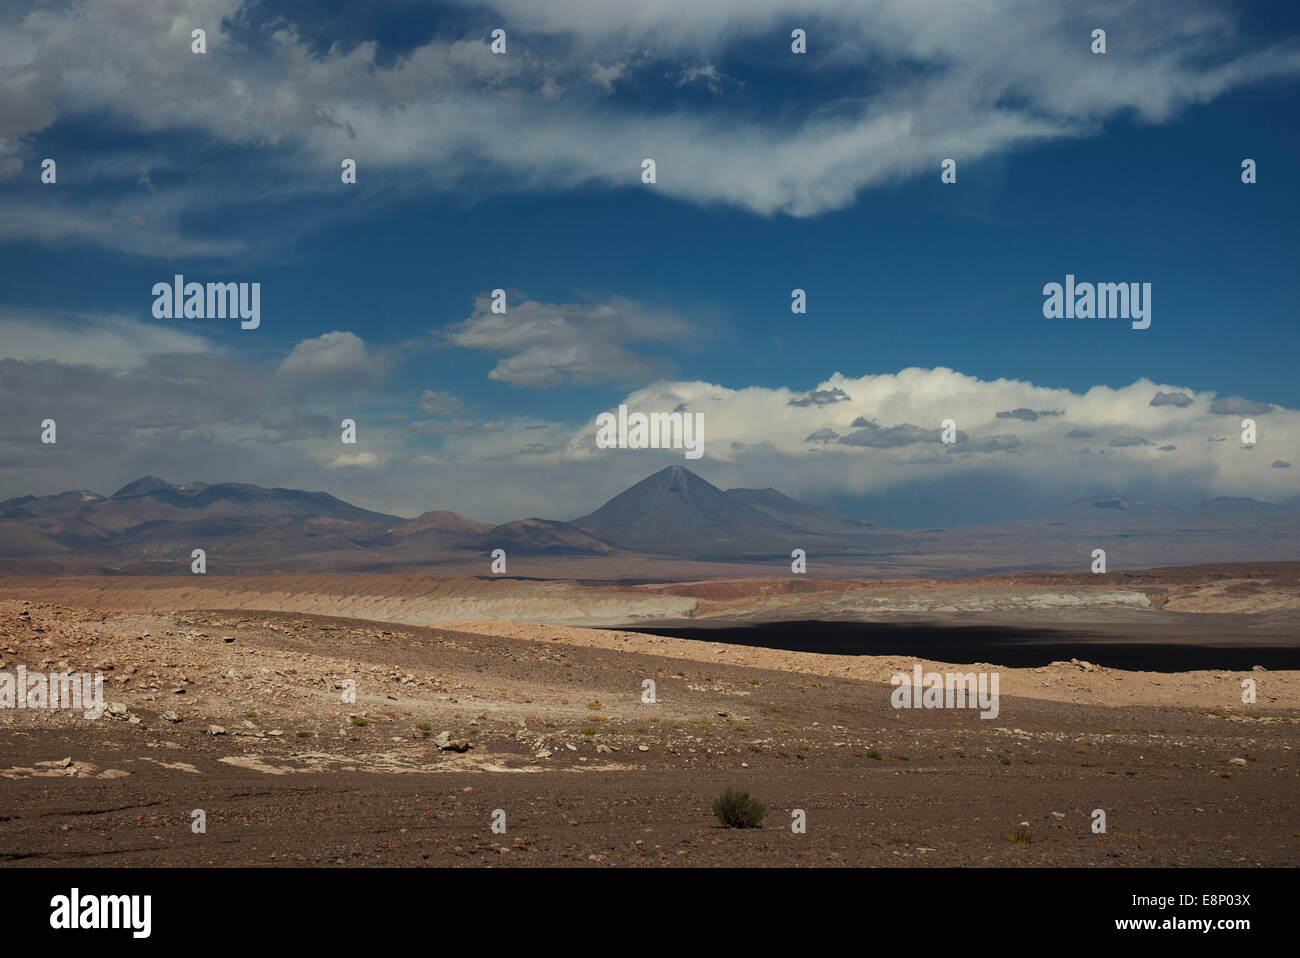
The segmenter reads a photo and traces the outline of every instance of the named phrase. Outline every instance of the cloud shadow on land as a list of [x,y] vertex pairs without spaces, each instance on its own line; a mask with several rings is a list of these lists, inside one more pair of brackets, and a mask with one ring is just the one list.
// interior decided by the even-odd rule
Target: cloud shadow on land
[[953,626],[931,621],[875,623],[809,620],[774,622],[738,627],[680,627],[675,625],[626,627],[626,631],[778,650],[839,655],[873,655],[906,656],[960,664],[989,663],[1010,668],[1030,668],[1075,658],[1108,668],[1136,671],[1178,672],[1215,669],[1246,671],[1258,665],[1270,670],[1300,668],[1300,645],[1226,644],[1218,636],[1203,643],[1139,638],[1098,631],[1020,627],[999,625]]

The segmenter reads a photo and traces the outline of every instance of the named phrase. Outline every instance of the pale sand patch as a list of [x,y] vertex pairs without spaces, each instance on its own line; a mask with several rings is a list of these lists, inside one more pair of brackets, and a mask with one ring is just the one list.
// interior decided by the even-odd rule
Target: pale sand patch
[[190,763],[182,762],[171,762],[171,763],[145,756],[143,756],[135,760],[149,762],[170,770],[176,770],[196,774],[202,774],[199,769]]
[[[387,774],[489,772],[508,772],[527,773],[549,771],[551,767],[533,763],[507,765],[503,756],[481,755],[464,755],[448,756],[438,763],[420,762],[396,753],[382,753],[365,756],[312,753],[296,755],[289,760],[298,764],[286,764],[283,757],[278,758],[276,765],[258,754],[221,757],[218,761],[233,766],[274,775],[336,771],[356,771]],[[563,770],[579,772],[603,772],[627,770],[637,766],[614,763],[602,763],[570,767]]]
[[131,772],[111,768],[100,771],[100,766],[89,762],[71,761],[65,759],[37,762],[34,767],[16,767],[0,770],[0,777],[18,780],[37,777],[64,778],[86,778],[113,779],[129,776]]

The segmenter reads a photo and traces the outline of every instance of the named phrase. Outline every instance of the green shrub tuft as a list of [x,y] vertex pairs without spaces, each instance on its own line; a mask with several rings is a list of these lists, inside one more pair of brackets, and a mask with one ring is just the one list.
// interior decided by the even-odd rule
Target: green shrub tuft
[[712,808],[713,813],[726,827],[741,828],[759,828],[766,811],[764,804],[741,789],[729,788],[714,800]]

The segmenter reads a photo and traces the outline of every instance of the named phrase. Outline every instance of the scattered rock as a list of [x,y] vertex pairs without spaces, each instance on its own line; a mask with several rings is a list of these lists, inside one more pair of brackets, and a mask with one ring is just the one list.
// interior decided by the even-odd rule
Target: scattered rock
[[209,725],[207,730],[208,734],[214,736],[221,735],[225,735],[226,731],[224,727],[217,725]]

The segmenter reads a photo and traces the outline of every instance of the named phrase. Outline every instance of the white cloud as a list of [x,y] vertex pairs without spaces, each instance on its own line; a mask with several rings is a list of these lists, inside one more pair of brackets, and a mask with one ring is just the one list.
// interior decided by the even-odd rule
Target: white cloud
[[213,348],[205,338],[187,328],[184,321],[140,320],[123,314],[81,314],[50,310],[34,310],[0,307],[0,339],[4,344],[3,353],[6,358],[30,362],[48,360],[72,366],[90,366],[110,370],[132,370],[140,368],[150,356],[166,354],[192,354],[210,352]]
[[449,344],[503,355],[488,378],[518,386],[549,388],[576,383],[643,380],[656,377],[665,366],[662,359],[635,352],[633,345],[668,342],[687,349],[702,336],[697,327],[683,317],[622,297],[613,297],[586,303],[553,304],[527,300],[509,303],[506,313],[492,313],[489,295],[477,296],[472,316],[444,331]]
[[374,452],[366,451],[341,453],[334,457],[328,464],[329,468],[356,467],[373,468],[379,465],[380,459]]
[[724,80],[728,79],[712,64],[704,64],[685,68],[675,78],[676,85],[680,87],[699,83],[703,85],[712,93],[716,95],[721,93]]
[[[382,65],[374,42],[316,50],[285,20],[276,20],[258,42],[247,43],[231,24],[249,24],[253,7],[238,0],[107,0],[28,13],[0,50],[10,67],[0,74],[0,169],[14,170],[31,155],[30,137],[62,118],[103,114],[132,131],[200,132],[218,145],[273,146],[280,176],[274,195],[287,199],[333,180],[301,172],[331,169],[364,142],[368,171],[399,174],[393,192],[458,189],[469,182],[499,191],[638,184],[641,158],[657,159],[660,194],[702,203],[724,202],[761,214],[813,215],[851,204],[861,190],[936,169],[937,157],[954,156],[967,162],[1047,139],[1093,135],[1106,120],[1130,113],[1147,122],[1166,122],[1184,108],[1260,80],[1300,74],[1300,51],[1292,43],[1246,50],[1222,4],[1201,0],[1105,4],[1090,8],[1025,0],[938,3],[913,0],[812,0],[799,6],[799,20],[811,31],[806,70],[857,63],[881,78],[871,98],[785,112],[780,123],[744,118],[724,96],[709,104],[614,109],[606,95],[618,85],[666,86],[685,80],[717,84],[716,56],[740,40],[771,42],[774,57],[785,57],[791,18],[789,0],[668,0],[654,4],[599,0],[491,0],[513,31],[510,56],[493,56],[482,36],[438,36]],[[176,185],[138,198],[103,200],[95,215],[61,204],[44,216],[20,215],[27,200],[4,199],[3,234],[85,239],[134,251],[186,250],[179,237],[183,211],[219,202],[222,192]],[[1099,58],[1088,51],[1090,27],[1103,13],[1115,52]],[[189,53],[191,24],[208,23],[208,55]]]
[[[750,387],[734,389],[706,382],[659,382],[633,392],[623,400],[632,410],[669,412],[677,408],[704,413],[705,456],[696,467],[713,481],[742,485],[771,485],[792,495],[877,494],[911,478],[934,478],[937,468],[956,483],[975,475],[1003,474],[1062,502],[1104,486],[1129,491],[1137,498],[1196,500],[1199,496],[1238,495],[1278,501],[1296,493],[1271,460],[1300,446],[1300,412],[1275,405],[1257,445],[1264,455],[1247,456],[1236,434],[1227,442],[1211,442],[1224,426],[1213,394],[1142,379],[1121,389],[1097,385],[1083,394],[1009,379],[986,381],[944,368],[908,368],[897,373],[853,378],[837,374],[814,387],[825,395],[837,390],[851,398],[822,405],[791,405],[791,400],[809,395],[808,389]],[[555,459],[595,463],[629,483],[681,454],[596,449],[590,440],[596,430],[594,414]],[[1149,405],[1155,391],[1176,389],[1192,400],[1186,407]],[[1061,413],[1012,423],[997,413],[1020,408]],[[1078,435],[1088,431],[1107,455],[1085,461]],[[954,419],[961,441],[951,445],[941,443],[941,422]]]
[[615,82],[625,75],[628,64],[621,62],[609,64],[593,64],[591,71],[592,79],[600,89],[607,93],[613,91]]
[[464,405],[460,399],[449,391],[425,389],[420,395],[420,407],[423,412],[429,415],[443,417],[452,417],[463,411]]
[[[98,345],[102,366],[81,365],[86,356],[73,350],[45,360],[0,358],[0,498],[86,488],[109,492],[143,473],[179,480],[234,481],[327,491],[362,506],[405,515],[443,507],[492,523],[533,515],[564,519],[583,514],[660,467],[683,463],[719,486],[772,487],[807,500],[848,504],[860,497],[888,505],[905,495],[958,503],[947,514],[973,522],[992,510],[1041,512],[1083,495],[1103,494],[1186,505],[1217,494],[1283,501],[1296,496],[1292,468],[1300,441],[1300,412],[1275,404],[1261,421],[1257,447],[1243,447],[1234,421],[1211,410],[1217,394],[1144,379],[1120,388],[1098,386],[1081,393],[1009,379],[987,381],[940,367],[856,378],[836,374],[821,382],[735,388],[701,381],[658,381],[621,397],[633,410],[704,413],[704,458],[687,462],[680,451],[596,449],[594,408],[587,422],[554,422],[523,414],[478,422],[464,416],[416,421],[392,418],[389,400],[367,405],[366,395],[353,396],[340,412],[338,380],[324,370],[355,367],[357,362],[319,364],[325,391],[306,390],[306,381],[214,352],[158,353],[153,342],[139,367],[132,366],[136,340]],[[311,360],[359,358],[358,344],[341,334]],[[59,422],[61,453],[39,445],[33,427],[48,415]],[[1176,391],[1192,400],[1186,407],[1149,405],[1156,391]],[[950,446],[937,441],[943,418],[955,419],[962,441]],[[1032,421],[1008,420],[997,413],[1018,409],[1061,411]],[[341,416],[356,419],[358,446],[340,444]],[[790,401],[817,394],[849,397],[829,404],[792,405]],[[934,524],[925,502],[911,513],[917,523]],[[874,441],[860,444],[838,441],[865,430]],[[874,508],[868,518],[898,524],[897,517]],[[1110,444],[1138,436],[1150,445]]]
[[323,376],[376,381],[381,380],[385,369],[382,360],[370,354],[361,338],[349,331],[331,331],[320,336],[298,342],[280,366],[280,373],[301,376]]

